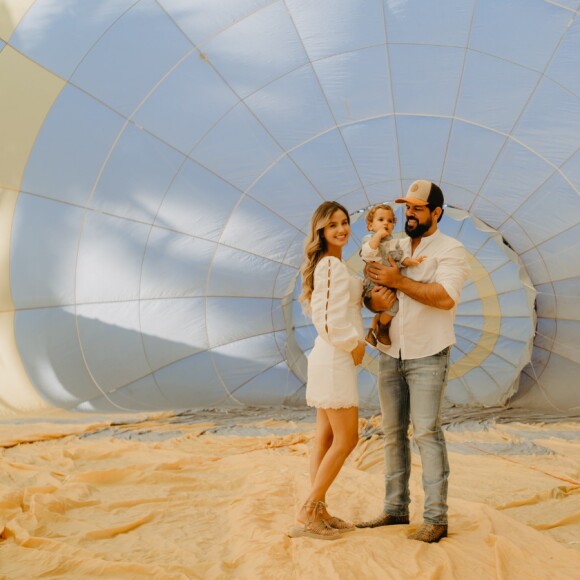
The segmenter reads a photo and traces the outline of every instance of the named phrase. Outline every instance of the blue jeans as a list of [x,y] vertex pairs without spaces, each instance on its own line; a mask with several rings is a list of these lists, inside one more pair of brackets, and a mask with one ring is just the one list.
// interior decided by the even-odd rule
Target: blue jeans
[[449,468],[445,441],[441,426],[441,407],[447,381],[450,346],[439,353],[419,359],[402,360],[380,354],[380,371],[379,394],[383,420],[385,459],[385,477],[386,491],[384,511],[392,515],[408,515],[410,502],[409,483],[411,464],[408,425],[412,422],[414,439],[419,449],[423,471],[423,486],[425,494],[424,509],[424,521],[433,524],[447,524],[447,497]]

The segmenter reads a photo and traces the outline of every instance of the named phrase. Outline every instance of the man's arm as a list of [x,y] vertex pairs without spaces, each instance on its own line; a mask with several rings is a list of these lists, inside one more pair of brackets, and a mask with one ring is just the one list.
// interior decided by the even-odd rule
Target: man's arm
[[449,310],[455,306],[455,302],[449,295],[445,289],[441,284],[433,282],[419,282],[402,275],[394,260],[390,256],[391,268],[375,262],[367,264],[366,269],[367,274],[373,283],[378,284],[399,290],[420,303],[440,309]]

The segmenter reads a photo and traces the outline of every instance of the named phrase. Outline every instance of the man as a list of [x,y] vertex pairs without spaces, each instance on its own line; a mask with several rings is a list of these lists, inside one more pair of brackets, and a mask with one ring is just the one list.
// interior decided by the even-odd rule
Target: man
[[[356,524],[360,528],[409,523],[409,481],[411,465],[408,431],[409,419],[413,426],[413,435],[421,456],[425,497],[423,525],[408,538],[431,543],[448,536],[447,493],[449,469],[445,441],[441,426],[441,406],[447,381],[450,348],[455,342],[454,328],[455,308],[469,271],[465,250],[460,242],[440,232],[437,227],[444,211],[443,193],[437,185],[425,180],[418,180],[411,184],[405,197],[395,201],[406,204],[406,219],[405,230],[409,237],[400,241],[405,257],[427,256],[419,266],[407,269],[403,275],[392,259],[390,268],[374,261],[366,266],[366,273],[374,283],[397,290],[400,310],[390,323],[391,346],[380,355],[379,396],[383,418],[386,492],[383,514],[373,520]],[[388,309],[393,299],[385,289],[377,287],[365,305],[375,312]]]

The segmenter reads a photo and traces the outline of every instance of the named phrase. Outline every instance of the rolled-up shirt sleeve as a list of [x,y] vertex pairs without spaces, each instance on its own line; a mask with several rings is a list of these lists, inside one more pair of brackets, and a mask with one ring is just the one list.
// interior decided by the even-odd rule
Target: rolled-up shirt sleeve
[[434,282],[441,284],[453,301],[457,304],[459,300],[463,286],[470,274],[470,267],[467,260],[466,250],[461,244],[451,248],[443,255],[438,258],[438,265]]
[[370,243],[371,238],[372,240],[372,235],[366,235],[362,241],[362,245],[360,251],[360,256],[365,262],[378,260],[379,256],[379,248],[375,249],[371,248]]
[[349,274],[345,265],[335,257],[323,257],[315,269],[314,278],[314,287],[311,299],[312,320],[319,336],[335,347],[345,351],[350,352],[356,348],[359,340],[357,329],[348,319],[349,285]]

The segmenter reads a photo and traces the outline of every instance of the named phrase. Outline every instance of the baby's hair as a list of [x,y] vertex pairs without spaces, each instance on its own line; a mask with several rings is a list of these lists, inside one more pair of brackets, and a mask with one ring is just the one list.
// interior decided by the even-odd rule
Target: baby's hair
[[381,209],[387,210],[391,212],[393,216],[393,223],[396,224],[397,220],[395,213],[392,207],[388,204],[384,203],[379,203],[381,204],[374,205],[368,212],[366,217],[366,221],[367,227],[371,225],[375,215],[378,210]]

